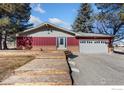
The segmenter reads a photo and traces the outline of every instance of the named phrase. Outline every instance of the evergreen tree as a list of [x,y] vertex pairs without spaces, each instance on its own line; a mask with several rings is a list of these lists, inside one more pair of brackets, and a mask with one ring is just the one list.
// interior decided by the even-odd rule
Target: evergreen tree
[[15,3],[17,4],[11,4],[12,6],[12,12],[9,13],[5,11],[1,11],[3,12],[0,11],[0,14],[2,15],[1,18],[7,17],[8,18],[10,22],[7,22],[9,23],[3,26],[5,27],[1,27],[5,30],[2,30],[1,34],[5,37],[3,38],[4,40],[3,45],[5,50],[6,48],[7,50],[7,43],[6,45],[7,37],[8,36],[19,31],[22,31],[26,29],[30,26],[32,25],[27,23],[29,22],[28,21],[30,18],[31,10],[30,12],[31,9],[30,4],[26,3],[20,3],[22,4]]
[[6,4],[8,3],[4,4],[5,3],[1,4],[0,5],[0,51],[2,48],[2,43],[3,35],[5,31],[5,30],[9,24],[10,22],[10,21],[7,15],[11,14],[12,10],[11,12],[12,6],[12,4]]
[[80,10],[79,9],[78,14],[76,20],[74,22],[72,27],[75,32],[84,32],[88,33],[92,32],[92,24],[91,20],[92,22],[91,17],[91,13],[92,13],[90,4],[84,3],[82,5],[81,3]]
[[14,4],[15,10],[15,12],[10,16],[11,22],[12,24],[10,25],[16,28],[16,31],[18,28],[18,31],[22,31],[26,29],[30,26],[32,25],[30,24],[28,24],[29,18],[30,20],[31,9],[30,4],[27,3],[23,4]]

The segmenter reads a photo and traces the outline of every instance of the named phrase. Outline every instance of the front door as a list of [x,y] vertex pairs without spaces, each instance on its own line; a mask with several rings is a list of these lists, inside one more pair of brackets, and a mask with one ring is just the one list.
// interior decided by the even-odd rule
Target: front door
[[66,47],[66,37],[58,37],[58,49],[65,49]]

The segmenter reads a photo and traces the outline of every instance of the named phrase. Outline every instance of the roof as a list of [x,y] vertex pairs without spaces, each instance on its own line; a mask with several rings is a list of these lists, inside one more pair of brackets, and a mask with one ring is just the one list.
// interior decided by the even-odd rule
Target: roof
[[78,37],[111,37],[113,36],[103,34],[93,33],[86,33],[82,32],[79,32],[75,33],[75,36]]
[[72,31],[62,27],[56,25],[51,23],[46,22],[41,24],[40,25],[33,28],[28,29],[23,31],[24,32],[20,32],[17,34],[22,34],[30,32],[32,32],[37,29],[44,27],[51,27],[60,31],[74,35],[77,37],[114,37],[112,36],[103,34],[91,33],[77,32]]
[[20,32],[17,34],[21,34],[33,31],[34,30],[44,26],[50,26],[61,31],[66,32],[64,33],[69,33],[75,35],[75,32],[69,30],[64,28],[51,23],[46,22],[44,23],[43,23],[38,26],[22,31],[24,32]]

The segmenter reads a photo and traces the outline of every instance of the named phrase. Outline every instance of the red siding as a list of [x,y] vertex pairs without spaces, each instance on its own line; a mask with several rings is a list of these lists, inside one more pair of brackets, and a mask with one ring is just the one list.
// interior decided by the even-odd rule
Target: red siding
[[32,37],[32,42],[33,40],[32,45],[35,46],[42,46],[55,45],[56,47],[56,37]]
[[21,45],[22,46],[26,46],[26,44],[29,44],[33,46],[42,46],[55,45],[56,47],[56,37],[17,37],[17,47]]
[[[18,48],[23,47],[28,47],[31,46],[29,47],[38,46],[53,46],[57,47],[56,44],[56,37],[17,37],[17,46]],[[79,39],[77,39],[74,37],[67,37],[67,47],[70,46],[78,46],[79,44]]]
[[70,46],[78,46],[79,44],[79,40],[74,37],[67,37],[67,45]]

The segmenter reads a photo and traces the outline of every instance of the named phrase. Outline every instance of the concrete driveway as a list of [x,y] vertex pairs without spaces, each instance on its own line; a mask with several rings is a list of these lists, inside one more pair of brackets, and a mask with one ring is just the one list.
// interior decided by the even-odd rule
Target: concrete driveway
[[112,53],[114,54],[86,54],[74,53],[75,57],[76,58],[72,57],[69,62],[72,69],[72,76],[74,81],[74,85],[124,85],[124,55],[116,54]]

